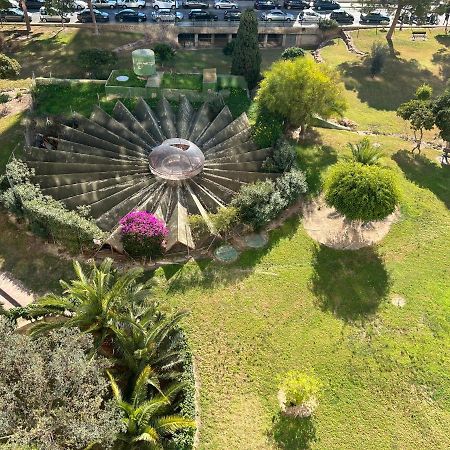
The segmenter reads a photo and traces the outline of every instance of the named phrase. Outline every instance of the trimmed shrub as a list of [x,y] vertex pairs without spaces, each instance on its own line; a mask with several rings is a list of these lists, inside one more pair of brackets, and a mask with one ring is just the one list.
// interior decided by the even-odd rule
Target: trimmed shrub
[[299,197],[301,195],[306,193],[308,189],[308,186],[305,175],[302,171],[294,169],[286,173],[275,181],[275,188],[282,198],[286,200],[288,206],[294,203]]
[[336,21],[332,19],[320,19],[318,24],[318,28],[322,31],[328,31],[337,30],[339,27],[339,23]]
[[233,53],[236,44],[236,40],[232,40],[226,44],[223,49],[223,54],[227,56],[231,56]]
[[302,48],[298,47],[288,47],[282,52],[281,57],[282,59],[286,60],[290,59],[294,59],[298,57],[302,57],[305,56],[306,52]]
[[133,211],[124,216],[120,221],[120,227],[124,248],[127,253],[134,257],[153,257],[163,254],[163,247],[165,239],[168,233],[168,230],[164,222],[149,212],[145,211]]
[[163,43],[158,43],[154,45],[153,49],[156,58],[161,67],[167,62],[171,60],[175,57],[175,51],[169,44]]
[[273,147],[283,134],[284,120],[279,114],[272,113],[267,109],[255,101],[251,106],[249,112],[250,119],[253,123],[252,132],[253,139],[256,145],[261,148]]
[[267,172],[276,173],[281,173],[286,172],[292,169],[296,162],[297,156],[296,150],[293,145],[286,141],[282,140],[281,142],[278,142],[277,146],[273,149],[272,154],[263,162],[262,169]]
[[393,174],[390,170],[373,165],[369,166],[351,162],[349,163],[338,163],[331,168],[326,178],[324,186],[326,202],[349,220],[360,220],[366,222],[380,220],[385,218],[394,211],[399,201],[399,194]]
[[92,73],[95,77],[105,77],[110,69],[115,65],[117,61],[117,57],[115,53],[107,50],[96,48],[90,48],[81,51],[78,55],[78,60],[81,67],[87,71]]
[[375,42],[372,46],[370,54],[368,58],[369,68],[370,74],[373,78],[381,73],[384,67],[387,58],[389,54],[388,46],[379,42]]
[[18,61],[5,55],[0,53],[0,78],[3,79],[15,78],[20,74],[21,66]]

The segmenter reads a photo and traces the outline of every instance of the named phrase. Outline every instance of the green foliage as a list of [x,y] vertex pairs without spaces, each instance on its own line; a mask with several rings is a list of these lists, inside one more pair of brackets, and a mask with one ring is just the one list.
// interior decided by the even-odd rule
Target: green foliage
[[189,215],[188,218],[191,231],[195,240],[206,236],[210,233],[209,228],[206,222],[203,217],[199,214],[197,215]]
[[441,138],[450,143],[450,87],[445,92],[434,101],[432,106],[435,117],[435,124],[439,129]]
[[389,49],[386,45],[379,42],[374,42],[372,45],[370,54],[367,59],[370,74],[373,78],[381,73],[384,67],[387,58],[389,54]]
[[288,142],[284,140],[280,140],[277,144],[273,150],[271,155],[264,161],[262,167],[264,171],[268,172],[277,173],[281,173],[289,171],[293,168],[296,162],[297,156],[295,146]]
[[232,114],[235,118],[241,115],[242,113],[247,111],[250,105],[250,100],[246,90],[239,88],[230,88],[230,95],[226,98],[225,103],[229,108]]
[[[218,233],[224,236],[231,232],[234,227],[238,222],[238,213],[237,209],[231,206],[219,208],[216,213],[208,214],[208,218],[215,229]],[[189,215],[189,222],[194,238],[199,239],[210,234],[210,231],[207,223],[202,215]]]
[[319,22],[318,26],[321,31],[328,31],[337,30],[339,27],[339,23],[336,21],[332,19],[320,19]]
[[20,64],[14,59],[9,57],[4,54],[0,53],[0,79],[8,79],[17,77],[19,75],[21,68]]
[[326,178],[324,186],[326,202],[349,220],[360,220],[366,222],[380,220],[385,218],[394,211],[399,201],[399,192],[393,174],[390,170],[373,165],[369,166],[358,163],[348,162],[350,163],[339,163],[331,168]]
[[335,114],[342,114],[345,108],[345,102],[342,96],[338,73],[323,64],[317,64],[310,58],[296,58],[292,60],[281,60],[273,63],[269,70],[265,72],[256,99],[261,108],[265,108],[273,114],[287,119],[292,125],[304,128],[311,123],[315,115],[327,118]]
[[79,64],[82,68],[88,72],[92,73],[95,77],[100,78],[104,78],[117,62],[117,57],[115,53],[111,51],[98,48],[89,48],[83,50],[79,52],[78,56],[78,60]]
[[417,99],[423,101],[430,100],[432,96],[433,92],[433,88],[428,84],[424,83],[417,88],[415,95]]
[[234,40],[232,40],[228,42],[227,43],[222,50],[224,55],[229,56],[231,56],[233,53],[236,43],[236,41]]
[[256,15],[253,10],[245,10],[241,16],[235,45],[232,56],[232,60],[231,73],[235,75],[243,75],[247,81],[249,89],[253,89],[258,83],[260,76],[261,56],[259,48],[258,35],[258,21]]
[[202,89],[202,76],[199,74],[180,74],[164,73],[161,84],[161,88],[178,89],[187,89],[201,91]]
[[306,52],[302,48],[298,47],[288,47],[282,52],[281,57],[282,59],[287,60],[295,59],[296,58],[305,56]]
[[254,143],[260,148],[267,148],[275,145],[283,134],[284,126],[284,118],[280,114],[272,113],[265,107],[261,106],[259,102],[253,102],[250,107],[249,114],[249,118],[252,123],[252,135]]
[[9,95],[5,93],[1,92],[3,93],[0,93],[0,104],[4,104],[8,102],[10,99]]
[[241,220],[255,229],[259,229],[275,218],[286,208],[296,201],[300,195],[306,193],[307,187],[305,176],[300,170],[291,170],[280,177],[274,182],[269,180],[261,181],[243,186],[236,197],[233,199],[232,204],[237,210]]
[[73,0],[45,0],[45,8],[49,11],[55,12],[57,14],[62,17],[66,16],[74,11],[76,6]]
[[318,397],[322,388],[322,382],[316,377],[314,373],[310,374],[294,370],[292,370],[287,372],[284,376],[279,377],[279,388],[282,390],[286,397],[286,406],[299,406],[312,400]]
[[348,145],[352,153],[352,158],[354,162],[360,163],[364,165],[374,165],[378,164],[380,159],[384,155],[381,151],[373,145],[371,143],[369,139],[366,137],[360,141],[356,144],[350,143]]
[[175,51],[169,44],[163,43],[158,43],[154,45],[153,50],[154,51],[157,62],[163,67],[165,63],[169,62],[175,58]]
[[85,448],[89,445],[100,444],[102,448],[110,448],[116,436],[123,428],[120,412],[112,400],[106,400],[108,396],[108,383],[104,376],[104,371],[109,363],[102,357],[93,357],[89,353],[93,347],[92,336],[73,330],[58,330],[36,339],[31,338],[25,334],[16,333],[10,323],[0,316],[0,359],[2,363],[0,375],[0,431],[2,442],[8,444],[11,449],[25,448],[43,450],[73,450]]

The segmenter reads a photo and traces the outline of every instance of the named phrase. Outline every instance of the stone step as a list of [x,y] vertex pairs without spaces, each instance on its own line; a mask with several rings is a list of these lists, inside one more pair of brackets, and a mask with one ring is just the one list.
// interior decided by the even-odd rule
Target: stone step
[[52,175],[78,173],[101,172],[118,172],[124,175],[130,174],[137,171],[142,171],[146,170],[146,165],[131,165],[131,166],[124,164],[104,164],[72,163],[47,162],[33,161],[27,161],[28,166],[34,168],[36,175]]
[[206,188],[219,198],[221,202],[225,204],[229,202],[234,196],[236,192],[233,190],[205,177],[201,176],[196,178],[196,182],[200,185]]
[[211,160],[223,157],[238,155],[257,150],[258,148],[252,140],[249,140],[238,144],[232,147],[226,148],[226,149],[205,154],[205,160]]
[[158,119],[156,115],[151,108],[141,96],[137,102],[136,107],[135,105],[134,115],[148,133],[152,135],[157,143],[160,143],[166,139],[164,135],[161,131]]
[[208,140],[203,143],[203,149],[208,150],[229,139],[234,136],[239,135],[242,131],[246,130],[250,130],[250,125],[246,114],[242,113],[239,117],[218,132]]
[[232,136],[209,149],[205,150],[206,155],[213,155],[218,152],[234,147],[239,147],[242,143],[246,142],[251,139],[251,128],[245,128],[245,129]]
[[202,178],[218,183],[233,191],[238,192],[245,183],[233,178],[231,178],[222,174],[217,174],[213,172],[208,172],[202,171]]
[[179,107],[177,115],[177,133],[179,138],[188,139],[189,135],[189,129],[192,121],[194,117],[194,109],[189,101],[186,96],[182,95],[181,98]]
[[221,177],[239,181],[245,183],[250,183],[261,180],[269,179],[273,179],[277,178],[280,174],[268,173],[255,172],[249,171],[229,170],[206,168],[205,166],[203,174],[216,175]]
[[272,149],[270,147],[265,149],[256,150],[243,153],[239,153],[232,155],[209,159],[205,162],[205,166],[210,166],[210,164],[214,164],[247,162],[256,161],[265,161],[271,153]]
[[205,130],[196,141],[196,144],[203,148],[203,144],[211,139],[233,121],[233,117],[227,105],[219,113]]
[[253,172],[260,172],[263,161],[252,161],[250,162],[241,162],[211,163],[205,164],[204,169],[206,170],[215,169],[236,171]]
[[169,138],[177,138],[177,131],[175,125],[175,116],[168,100],[164,96],[159,102],[157,106],[157,110],[161,127],[165,136]]
[[191,127],[189,131],[189,140],[195,143],[200,136],[207,128],[210,124],[213,117],[212,113],[211,108],[208,103],[205,102],[200,108],[197,112],[192,122]]

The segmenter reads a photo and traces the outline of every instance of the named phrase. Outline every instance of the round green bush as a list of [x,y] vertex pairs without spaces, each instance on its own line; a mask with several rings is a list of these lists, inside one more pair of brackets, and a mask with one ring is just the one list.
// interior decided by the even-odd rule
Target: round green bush
[[16,60],[5,55],[0,53],[0,79],[6,79],[13,78],[19,75],[21,68],[20,64]]
[[369,166],[351,162],[337,164],[331,168],[325,181],[325,199],[328,205],[333,207],[340,213],[350,220],[360,220],[366,222],[380,220],[385,218],[394,211],[399,201],[399,192],[392,172],[388,169],[373,165]]
[[280,390],[284,393],[286,400],[286,406],[299,406],[306,403],[319,396],[322,384],[318,378],[313,374],[308,374],[294,370],[290,370],[282,377],[280,377]]

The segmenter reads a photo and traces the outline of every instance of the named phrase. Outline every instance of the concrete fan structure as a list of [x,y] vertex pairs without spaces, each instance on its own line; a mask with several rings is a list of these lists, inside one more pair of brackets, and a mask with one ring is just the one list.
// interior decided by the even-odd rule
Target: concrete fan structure
[[162,98],[154,110],[140,97],[132,113],[118,100],[111,115],[96,106],[89,119],[75,113],[70,122],[57,124],[38,146],[31,146],[25,149],[26,163],[35,170],[34,182],[40,185],[43,193],[62,201],[70,210],[86,204],[90,207],[90,214],[101,229],[111,233],[107,243],[121,251],[118,221],[131,210],[148,210],[166,221],[169,231],[166,250],[181,251],[195,247],[188,219],[188,214],[202,214],[212,234],[216,232],[208,216],[227,204],[244,184],[278,176],[261,172],[261,165],[272,149],[258,149],[251,137],[251,129],[245,112],[234,121],[227,105],[216,114],[207,101],[196,112],[186,97],[182,97],[176,115],[167,99]]

